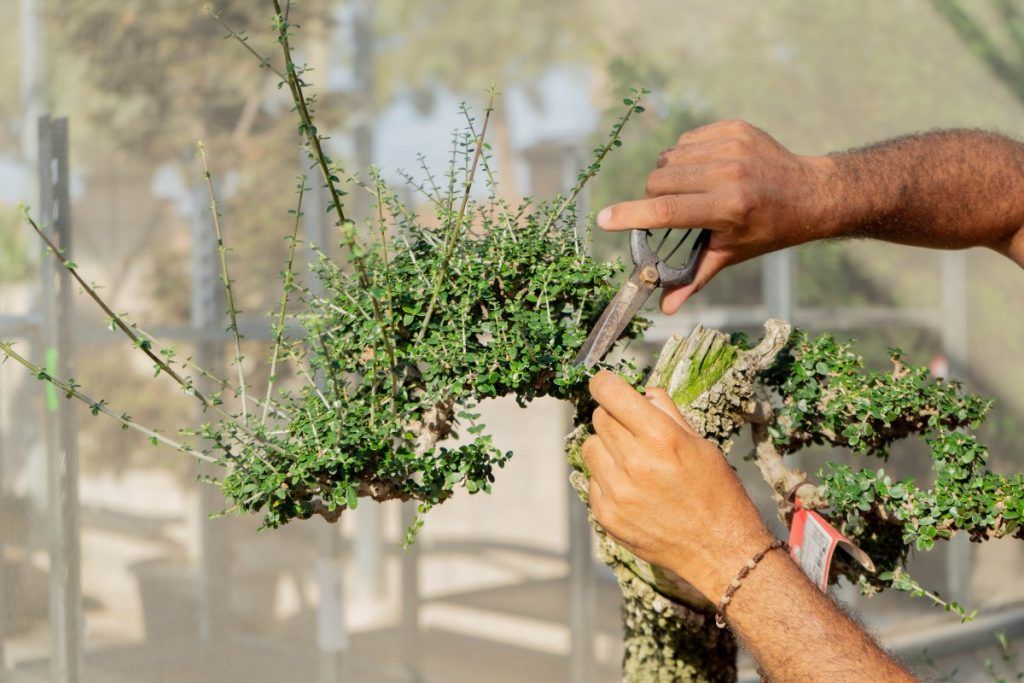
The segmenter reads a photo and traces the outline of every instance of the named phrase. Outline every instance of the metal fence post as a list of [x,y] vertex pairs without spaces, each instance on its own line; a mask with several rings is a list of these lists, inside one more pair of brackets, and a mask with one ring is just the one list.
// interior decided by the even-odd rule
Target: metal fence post
[[[419,559],[422,540],[418,538],[412,545],[400,552],[400,577],[401,617],[399,629],[399,638],[400,656],[403,668],[412,681],[422,681],[419,669],[420,611],[421,602],[419,584]],[[417,503],[412,500],[401,505],[400,522],[403,532],[415,522],[417,514]]]
[[[589,683],[595,679],[594,649],[596,602],[596,579],[593,562],[593,540],[588,507],[578,499],[578,495],[567,479],[566,486],[569,540],[568,557],[568,625],[570,634],[569,683]],[[577,169],[584,168],[586,157],[581,149],[568,149],[563,166],[562,188],[571,188],[576,182]],[[590,202],[590,192],[586,187],[579,197],[577,215],[586,218]],[[570,433],[573,428],[573,409],[565,403],[565,434]],[[567,475],[572,473],[572,467],[566,467]]]
[[[319,599],[317,607],[317,643],[320,654],[319,679],[322,683],[332,683],[346,679],[349,643],[345,617],[344,560],[340,523],[333,524],[317,519],[315,532],[316,540],[316,553],[315,568]],[[314,247],[329,253],[329,234],[330,224],[327,191],[314,168],[308,181],[303,214],[304,255],[309,265],[307,286],[312,297],[323,294],[323,286],[311,267],[316,258]],[[300,165],[307,169],[309,163],[304,153],[300,155]],[[323,380],[318,371],[315,381],[322,384]]]
[[[358,0],[349,4],[352,8],[351,42],[353,51],[352,59],[354,82],[353,91],[360,94],[354,101],[358,108],[352,136],[356,166],[362,173],[373,164],[375,139],[373,104],[375,61],[373,23],[374,1]],[[361,505],[355,513],[356,529],[353,551],[358,592],[373,601],[379,600],[384,594],[381,507],[376,504]],[[357,222],[369,219],[372,212],[370,195],[362,192],[354,192],[347,197],[348,213]]]
[[[224,350],[221,342],[204,339],[210,332],[225,324],[225,307],[217,251],[217,242],[210,212],[210,200],[205,186],[197,185],[192,190],[192,265],[191,324],[196,337],[195,358],[196,364],[218,377],[224,377]],[[200,485],[198,494],[200,547],[198,637],[205,642],[220,639],[226,630],[230,588],[228,562],[229,555],[227,530],[223,523],[208,518],[225,507],[223,497],[213,486]],[[197,384],[207,393],[216,389],[211,382],[196,377]],[[215,474],[207,464],[197,463],[196,470],[199,475]],[[205,421],[211,419],[209,413],[199,412],[199,419]]]
[[[49,556],[50,560],[49,601],[51,647],[51,680],[61,683],[76,683],[80,677],[80,644],[82,620],[80,576],[80,548],[78,510],[78,466],[74,417],[71,404],[63,399],[52,385],[47,385],[45,394],[48,415],[46,431]],[[40,224],[62,252],[62,258],[71,260],[71,233],[68,167],[68,121],[44,116],[39,119],[39,156]],[[65,379],[73,376],[71,333],[73,310],[70,278],[66,270],[57,266],[54,258],[44,254],[42,265],[43,340],[46,370],[52,375]]]
[[784,320],[792,324],[795,310],[794,299],[794,253],[792,249],[780,251],[765,255],[762,259],[762,295],[767,316]]

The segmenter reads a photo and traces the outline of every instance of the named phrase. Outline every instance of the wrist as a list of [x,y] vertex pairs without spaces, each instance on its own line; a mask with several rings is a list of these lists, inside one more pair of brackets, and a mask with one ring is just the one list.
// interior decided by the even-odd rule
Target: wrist
[[768,546],[776,539],[767,529],[759,525],[758,529],[752,529],[747,534],[734,536],[713,546],[707,546],[704,553],[697,553],[700,557],[694,572],[693,556],[688,557],[686,563],[691,570],[687,571],[678,563],[673,563],[669,568],[679,575],[685,577],[711,604],[717,604],[730,583],[741,569],[754,555]]
[[838,238],[846,234],[845,227],[849,222],[848,216],[856,209],[850,200],[850,179],[836,158],[831,156],[805,156],[800,158],[809,171],[805,191],[809,193],[807,200],[807,212],[804,218],[809,241]]

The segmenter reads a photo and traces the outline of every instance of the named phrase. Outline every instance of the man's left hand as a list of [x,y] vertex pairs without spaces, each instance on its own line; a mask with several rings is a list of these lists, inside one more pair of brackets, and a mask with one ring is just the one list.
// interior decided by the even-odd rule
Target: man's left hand
[[612,372],[601,371],[591,379],[590,390],[600,406],[593,415],[595,433],[583,444],[583,456],[590,474],[590,507],[597,521],[613,537],[641,559],[671,569],[715,602],[740,566],[772,540],[744,488],[720,450],[693,430],[664,390],[651,388],[644,397]]

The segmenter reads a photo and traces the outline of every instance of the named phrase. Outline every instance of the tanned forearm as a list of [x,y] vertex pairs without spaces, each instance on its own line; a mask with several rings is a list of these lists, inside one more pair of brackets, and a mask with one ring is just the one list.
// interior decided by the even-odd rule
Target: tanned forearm
[[769,553],[745,579],[726,610],[727,621],[770,680],[842,683],[859,683],[863,681],[895,682],[916,680],[893,660],[853,621],[805,577],[802,571],[782,550]]
[[822,159],[828,170],[831,200],[823,227],[831,237],[870,237],[897,243],[934,248],[956,249],[977,246],[991,247],[1024,265],[1024,145],[998,134],[973,130],[949,130],[904,137],[857,150],[831,155]]

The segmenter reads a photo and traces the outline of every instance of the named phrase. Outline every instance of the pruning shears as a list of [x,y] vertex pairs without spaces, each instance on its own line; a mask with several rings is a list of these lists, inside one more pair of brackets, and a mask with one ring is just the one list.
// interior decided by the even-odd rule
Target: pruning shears
[[[632,229],[630,233],[630,252],[635,267],[628,279],[608,305],[587,338],[574,361],[576,365],[590,368],[605,355],[656,288],[661,287],[675,287],[690,284],[695,278],[700,262],[709,242],[711,234],[707,229],[686,229],[678,243],[673,246],[663,258],[659,253],[675,230],[665,229],[656,247],[652,249],[649,241],[652,236],[651,231],[644,229]],[[671,266],[667,263],[689,240],[691,244],[685,262],[679,266]],[[697,230],[693,240],[688,239]]]

